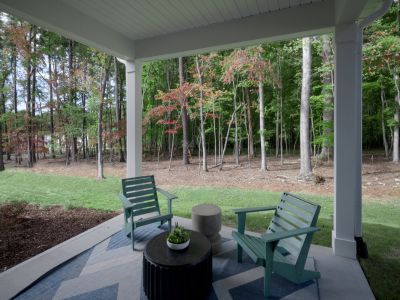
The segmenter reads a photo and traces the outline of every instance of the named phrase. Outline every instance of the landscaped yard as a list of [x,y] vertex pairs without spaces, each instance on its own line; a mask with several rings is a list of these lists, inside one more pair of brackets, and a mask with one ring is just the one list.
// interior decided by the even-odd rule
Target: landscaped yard
[[[95,208],[101,210],[120,210],[120,204],[117,196],[120,190],[120,179],[112,177],[100,182],[90,178],[40,174],[8,170],[0,173],[0,202],[25,201],[46,206],[57,204],[64,205],[67,209],[77,207]],[[370,257],[366,260],[361,259],[361,264],[376,296],[379,299],[397,299],[400,293],[400,201],[392,200],[379,201],[368,200],[363,205],[364,237],[367,243]],[[173,204],[173,210],[176,215],[190,217],[191,207],[199,203],[207,202],[219,205],[222,209],[224,223],[229,226],[234,226],[235,220],[230,208],[252,206],[275,205],[279,198],[280,193],[236,188],[165,186],[170,192],[177,194],[179,198]],[[327,196],[303,195],[303,197],[321,205],[322,209],[318,224],[321,229],[314,237],[313,243],[330,247],[331,238],[333,206],[332,197]],[[263,231],[269,222],[270,214],[258,213],[248,218],[248,229],[256,231]],[[166,201],[161,201],[162,209],[166,209]]]

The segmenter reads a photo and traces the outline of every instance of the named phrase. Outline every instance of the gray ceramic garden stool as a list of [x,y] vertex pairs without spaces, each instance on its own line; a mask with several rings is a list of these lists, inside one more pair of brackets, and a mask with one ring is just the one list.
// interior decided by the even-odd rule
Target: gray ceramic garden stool
[[221,227],[221,210],[218,206],[211,204],[200,204],[192,208],[192,226],[194,231],[200,232],[206,236],[209,240],[212,246],[213,252],[215,252],[221,238],[219,234]]

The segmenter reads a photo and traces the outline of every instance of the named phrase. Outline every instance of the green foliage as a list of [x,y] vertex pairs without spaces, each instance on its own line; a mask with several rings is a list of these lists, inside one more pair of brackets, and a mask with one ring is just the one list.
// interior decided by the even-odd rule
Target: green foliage
[[188,231],[182,226],[181,226],[177,223],[175,223],[175,227],[172,230],[168,235],[167,240],[171,243],[176,244],[180,244],[184,243],[188,241],[190,237],[189,231]]

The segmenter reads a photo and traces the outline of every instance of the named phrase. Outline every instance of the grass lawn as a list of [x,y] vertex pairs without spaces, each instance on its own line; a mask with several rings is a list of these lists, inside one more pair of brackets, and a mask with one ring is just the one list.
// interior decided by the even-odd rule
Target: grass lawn
[[[63,205],[67,208],[78,207],[84,207],[105,210],[120,210],[121,206],[117,196],[120,190],[120,180],[116,178],[109,178],[103,181],[86,178],[38,174],[8,170],[0,173],[0,202],[23,201],[40,204],[44,206],[59,204]],[[370,258],[366,260],[361,258],[360,262],[369,281],[375,295],[379,299],[398,299],[400,295],[400,202],[391,201],[379,202],[370,201],[363,204],[364,238],[368,245]],[[259,190],[229,189],[206,187],[175,187],[168,190],[180,197],[172,203],[174,214],[185,217],[190,217],[191,207],[200,203],[213,203],[221,207],[223,214],[223,223],[233,227],[236,221],[231,208],[270,205],[276,205],[279,198],[280,193]],[[322,206],[318,224],[321,231],[315,234],[313,243],[325,246],[331,246],[332,217],[333,212],[332,197],[303,195],[301,196]],[[271,213],[258,213],[249,216],[247,221],[248,229],[255,231],[263,231],[269,222]],[[161,201],[162,209],[166,211],[166,201]]]

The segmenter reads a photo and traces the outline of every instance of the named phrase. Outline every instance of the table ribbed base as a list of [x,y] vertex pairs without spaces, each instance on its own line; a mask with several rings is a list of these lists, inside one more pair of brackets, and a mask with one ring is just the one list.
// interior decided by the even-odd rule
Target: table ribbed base
[[144,291],[149,300],[170,299],[178,300],[183,299],[202,299],[206,298],[210,290],[212,282],[212,256],[210,251],[206,258],[195,265],[185,266],[180,267],[176,266],[171,267],[167,267],[154,264],[147,260],[145,256],[143,256],[143,285]]

